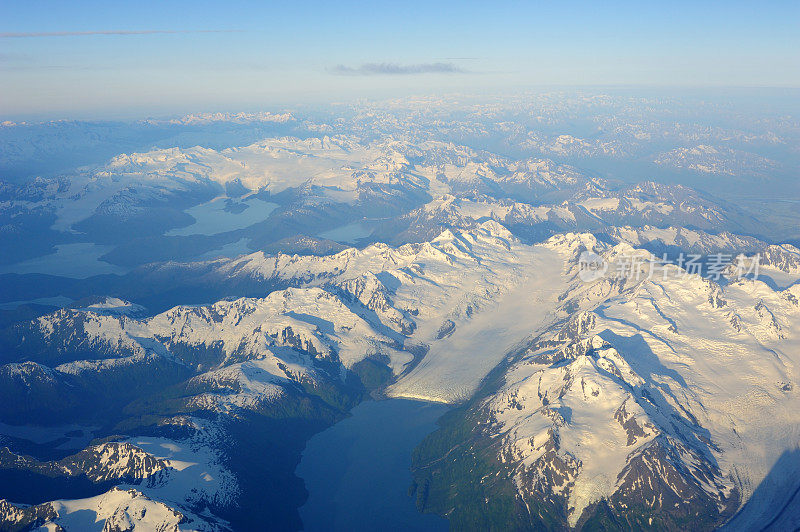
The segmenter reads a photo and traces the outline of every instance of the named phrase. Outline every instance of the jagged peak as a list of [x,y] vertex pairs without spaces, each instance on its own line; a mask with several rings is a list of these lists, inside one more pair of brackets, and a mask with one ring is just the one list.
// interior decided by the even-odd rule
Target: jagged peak
[[502,224],[495,220],[490,219],[482,222],[479,225],[479,230],[490,236],[503,239],[507,241],[516,241],[516,237]]
[[595,253],[599,253],[606,249],[606,245],[600,242],[595,235],[588,233],[577,233],[570,232],[555,235],[551,237],[542,244],[557,251],[567,252],[573,254],[578,250],[587,250]]

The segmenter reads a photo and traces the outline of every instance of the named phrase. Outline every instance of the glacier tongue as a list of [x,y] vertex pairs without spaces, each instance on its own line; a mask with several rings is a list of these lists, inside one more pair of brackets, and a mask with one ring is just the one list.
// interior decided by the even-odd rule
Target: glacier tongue
[[422,361],[410,372],[389,388],[387,393],[391,396],[446,402],[458,402],[468,399],[473,393],[483,377],[501,361],[505,355],[517,348],[536,331],[552,323],[556,317],[552,312],[559,294],[559,284],[565,284],[562,277],[564,258],[556,252],[543,246],[527,249],[512,248],[518,253],[514,269],[503,274],[490,289],[484,286],[487,279],[464,275],[464,284],[470,291],[466,294],[477,299],[465,299],[452,311],[442,316],[442,323],[447,318],[453,325],[453,331],[444,338],[437,338],[431,329],[420,328],[420,339],[430,344],[430,349]]

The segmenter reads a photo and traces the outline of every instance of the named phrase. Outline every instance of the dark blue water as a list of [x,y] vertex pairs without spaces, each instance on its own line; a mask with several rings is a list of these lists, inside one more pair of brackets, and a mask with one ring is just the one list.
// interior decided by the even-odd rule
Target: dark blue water
[[307,531],[364,531],[387,530],[420,531],[447,531],[447,521],[437,516],[419,513],[408,491],[412,479],[410,471],[411,453],[418,443],[436,428],[435,421],[449,408],[444,405],[399,399],[364,402],[352,411],[352,416],[316,435],[309,441],[297,470],[297,475],[304,479],[310,495],[306,504],[299,510]]

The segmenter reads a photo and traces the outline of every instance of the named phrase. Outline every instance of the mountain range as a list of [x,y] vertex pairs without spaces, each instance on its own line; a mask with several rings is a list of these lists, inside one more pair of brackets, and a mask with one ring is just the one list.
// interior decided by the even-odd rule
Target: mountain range
[[117,150],[100,158],[82,152],[101,125],[85,123],[2,124],[2,161],[18,171],[36,154],[45,160],[71,149],[81,164],[0,185],[0,530],[299,530],[308,493],[295,471],[309,439],[345,418],[363,401],[410,400],[447,404],[450,408],[413,452],[410,493],[419,511],[445,516],[453,530],[714,530],[784,529],[797,527],[799,396],[800,251],[791,237],[795,215],[777,209],[769,216],[720,189],[658,174],[670,170],[729,180],[733,191],[747,172],[765,191],[795,159],[784,153],[797,130],[777,118],[754,132],[671,119],[650,100],[541,96],[523,106],[426,100],[367,105],[305,118],[300,113],[216,114],[102,125]]

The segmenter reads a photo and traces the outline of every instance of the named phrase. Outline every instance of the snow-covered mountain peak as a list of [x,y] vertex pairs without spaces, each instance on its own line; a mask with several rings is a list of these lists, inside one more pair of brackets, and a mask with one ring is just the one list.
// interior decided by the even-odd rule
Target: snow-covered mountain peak
[[548,247],[576,259],[577,259],[580,252],[587,251],[598,254],[604,251],[608,247],[598,240],[596,236],[590,233],[574,233],[573,232],[556,235],[548,239],[544,244]]
[[[711,498],[723,519],[749,496],[746,486],[730,478],[757,483],[769,466],[742,466],[741,453],[776,453],[774,439],[783,426],[800,421],[788,406],[795,400],[790,391],[798,344],[780,322],[797,318],[798,308],[761,282],[757,293],[737,283],[724,287],[695,275],[666,279],[653,279],[630,287],[627,291],[606,301],[594,312],[576,314],[563,328],[553,331],[555,341],[544,338],[505,377],[506,386],[486,400],[487,416],[498,424],[490,433],[504,436],[504,446],[499,456],[515,469],[517,486],[522,496],[563,498],[573,525],[579,522],[583,511],[602,497],[623,509],[625,497],[640,497],[632,472],[648,462],[654,473],[672,468],[670,485],[679,500]],[[766,420],[758,412],[771,407],[780,419]],[[755,423],[770,435],[741,432]],[[687,472],[696,467],[711,475],[695,479]],[[673,458],[652,460],[655,447]],[[566,483],[550,482],[557,470]]]
[[498,238],[510,242],[517,240],[509,230],[502,224],[494,220],[486,220],[488,221],[481,222],[478,227],[480,232],[482,232],[492,237]]
[[120,298],[112,297],[105,297],[90,301],[76,310],[94,313],[100,315],[124,315],[133,316],[142,315],[147,310],[142,306]]
[[645,246],[655,251],[670,250],[678,250],[689,253],[706,255],[716,253],[751,252],[760,249],[766,245],[758,239],[736,235],[729,232],[714,234],[683,227],[672,227],[662,228],[647,225],[640,227],[625,226],[608,228],[605,232],[614,239],[626,242],[636,247]]

